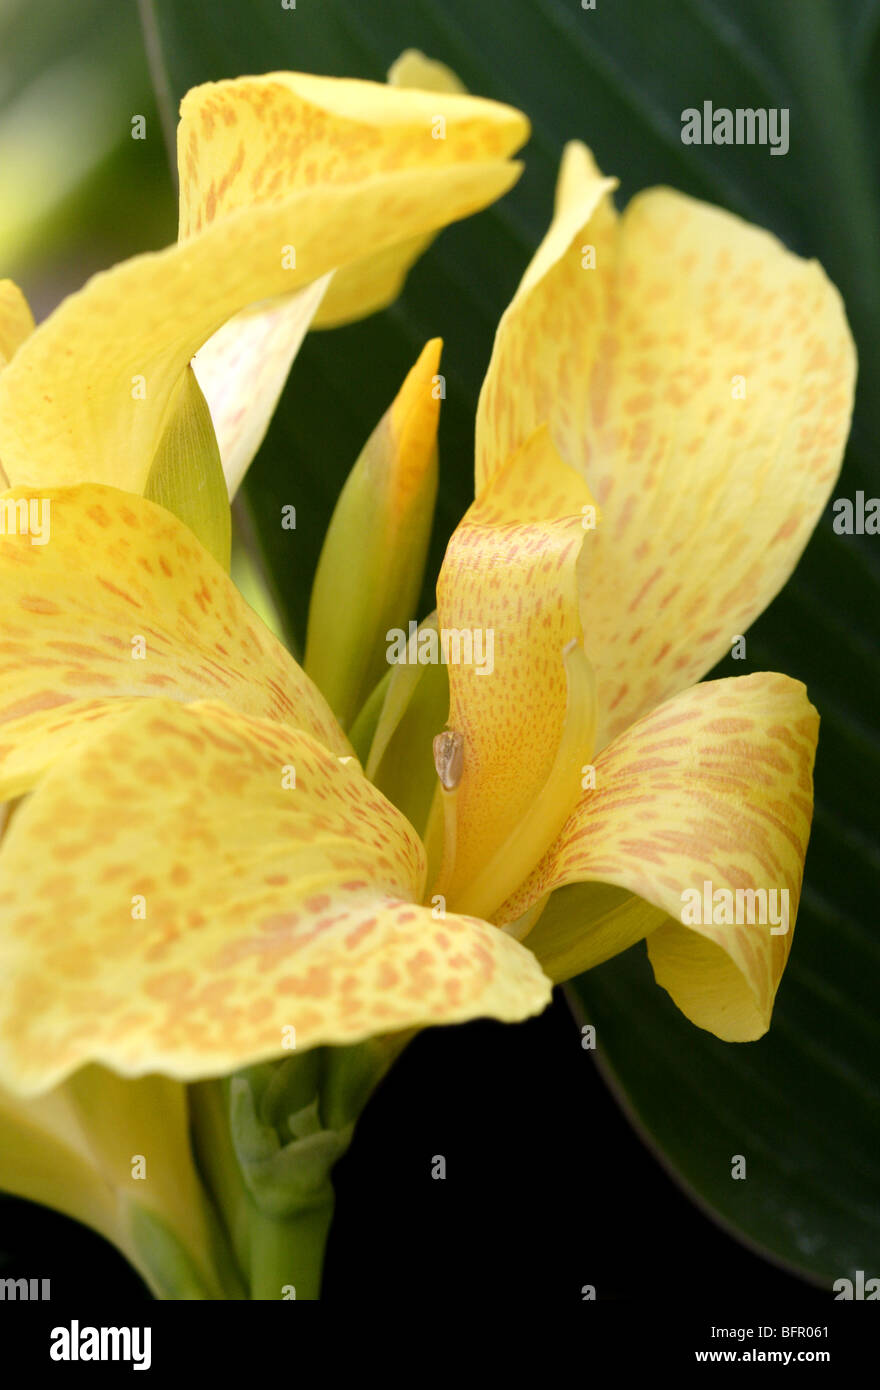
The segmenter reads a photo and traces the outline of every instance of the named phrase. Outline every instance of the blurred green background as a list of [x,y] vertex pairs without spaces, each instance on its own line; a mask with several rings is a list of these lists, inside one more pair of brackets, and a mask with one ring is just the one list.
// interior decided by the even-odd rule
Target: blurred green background
[[[88,275],[130,254],[162,246],[176,237],[176,209],[172,183],[147,66],[137,5],[110,0],[42,0],[37,8],[27,0],[0,0],[0,273],[21,283],[39,319],[63,296],[79,286]],[[148,139],[133,141],[131,118],[138,113],[146,116]]]
[[[312,573],[336,495],[353,460],[428,336],[443,335],[447,396],[441,426],[441,491],[422,614],[433,606],[431,588],[448,534],[471,500],[473,411],[498,320],[549,219],[557,161],[566,138],[586,139],[605,171],[621,177],[620,204],[643,186],[666,182],[775,230],[796,252],[819,257],[843,294],[860,353],[860,394],[839,496],[880,493],[876,445],[880,424],[880,158],[875,135],[880,95],[880,0],[601,0],[588,11],[576,0],[391,0],[302,0],[290,11],[277,0],[152,0],[147,4],[44,0],[37,21],[24,0],[0,0],[0,273],[19,279],[40,314],[102,264],[173,239],[176,218],[163,138],[180,95],[195,82],[284,67],[381,80],[398,52],[413,45],[451,65],[472,91],[521,106],[535,127],[521,182],[499,206],[445,233],[412,273],[399,303],[363,324],[308,338],[244,494],[271,589],[289,634],[301,641]],[[577,982],[578,1004],[597,1025],[601,1065],[622,1105],[678,1178],[729,1226],[776,1258],[825,1283],[859,1269],[880,1275],[880,1071],[877,787],[880,777],[878,720],[880,573],[877,538],[833,535],[828,512],[791,584],[748,634],[748,659],[722,665],[723,675],[775,668],[805,680],[822,716],[815,822],[795,943],[770,1035],[759,1043],[728,1048],[690,1026],[655,986],[642,946]],[[683,147],[681,111],[708,98],[719,107],[789,107],[792,148],[784,159],[758,147]],[[730,1180],[731,1155],[747,1155],[748,1181]],[[297,532],[280,530],[280,508],[297,506]],[[134,114],[146,116],[147,140],[131,140]]]

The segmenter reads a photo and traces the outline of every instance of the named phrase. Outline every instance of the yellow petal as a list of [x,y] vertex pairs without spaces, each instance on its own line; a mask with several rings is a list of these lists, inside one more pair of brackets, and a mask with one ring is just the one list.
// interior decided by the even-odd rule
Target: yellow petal
[[[335,280],[329,306],[323,310],[316,326],[332,326],[334,322],[343,322],[347,314],[347,303],[360,304],[374,297],[379,307],[397,296],[410,265],[424,252],[434,239],[433,235],[413,239],[403,247],[395,248],[344,270]],[[438,93],[433,103],[432,135],[438,115],[445,121],[445,105],[441,100],[441,94],[465,93],[466,89],[452,70],[442,63],[432,60],[418,50],[412,49],[403,52],[388,71],[387,80],[390,87]],[[528,125],[521,125],[517,136],[515,126],[511,122],[511,154],[528,136]],[[334,301],[341,307],[335,310]]]
[[406,820],[367,782],[354,759],[340,760],[304,732],[239,714],[216,701],[185,705],[161,699],[145,701],[61,759],[17,812],[0,848],[0,1083],[28,1094],[52,1086],[87,1061],[98,1061],[127,1076],[156,1071],[182,1080],[218,1075],[296,1047],[354,1042],[376,1033],[488,1015],[507,1021],[541,1010],[549,999],[549,983],[528,950],[481,921],[450,915],[438,920],[417,902],[423,892],[424,850]]
[[[409,160],[437,164],[491,160],[509,157],[529,138],[529,123],[521,113],[510,107],[469,95],[450,69],[410,49],[388,71],[388,89],[368,82],[334,81],[331,88],[326,79],[298,78],[296,95],[324,110],[336,111],[343,140],[358,148],[357,158],[370,161],[369,143],[376,143],[371,126],[380,125],[383,144],[395,143],[395,160],[401,168]],[[335,273],[315,319],[314,327],[334,327],[385,307],[397,297],[410,267],[434,239],[434,229],[426,235],[415,235],[344,266]],[[327,159],[321,173],[332,178],[352,176],[356,169],[342,168],[332,141],[326,151],[320,123],[311,138],[316,141],[318,160]],[[362,123],[369,129],[364,141]]]
[[28,303],[18,286],[10,280],[4,278],[0,283],[0,372],[6,366],[22,343],[34,329],[34,321]]
[[[389,120],[398,127],[418,111],[413,130],[423,132],[423,111],[390,98],[397,106],[387,114],[388,99],[380,85],[280,75],[197,88],[183,102],[179,144],[182,173],[189,162],[193,131],[201,142],[193,156],[195,183],[187,186],[181,205],[181,236],[188,236],[208,214],[211,195],[216,216],[226,208],[225,175],[239,160],[241,121],[249,121],[256,106],[258,128],[277,120],[291,129],[307,128],[309,163],[290,161],[291,189],[304,179],[357,179],[381,170],[387,150],[376,151],[374,168],[338,163],[340,140],[352,147],[362,139],[374,143],[377,124],[385,137]],[[324,327],[370,313],[395,299],[409,267],[433,237],[408,238],[351,265],[268,308],[248,311],[232,320],[199,352],[195,369],[212,410],[231,495],[236,489],[263,436],[292,361],[309,326]],[[520,114],[498,104],[472,100],[466,112],[462,106],[447,125],[443,154],[462,162],[512,153],[527,138],[528,125]],[[391,86],[464,91],[449,70],[412,53],[403,55],[388,75]],[[252,160],[256,196],[268,182],[257,160]],[[261,149],[253,133],[238,178],[245,179],[252,151]],[[210,112],[210,158],[198,132],[205,129],[205,112]],[[233,140],[231,159],[221,174],[223,140]],[[434,149],[426,152],[420,135],[414,142],[419,159],[438,155]],[[407,151],[401,144],[390,167],[404,168]],[[225,112],[219,126],[213,118],[219,94]],[[466,113],[473,120],[473,142],[463,126]],[[274,196],[282,185],[266,190]]]
[[[479,400],[476,431],[476,496],[516,449],[545,421],[551,421],[556,443],[572,466],[581,467],[577,445],[577,424],[587,405],[591,370],[606,315],[609,279],[614,267],[617,218],[610,195],[617,180],[603,178],[585,147],[575,142],[566,147],[558,182],[556,215],[497,330],[493,353]],[[596,269],[587,269],[582,264],[587,241],[595,247]]]
[[[460,737],[463,760],[460,779],[454,790],[454,827],[450,822],[442,888],[452,905],[520,827],[546,783],[557,756],[570,707],[568,674],[563,654],[566,647],[581,636],[577,604],[577,560],[585,536],[583,508],[591,505],[591,496],[580,478],[558,458],[545,428],[538,430],[513,457],[469,510],[450,540],[438,583],[438,622],[447,636],[451,731]],[[559,829],[574,799],[574,785],[567,800],[559,794]],[[531,862],[535,863],[546,846],[538,847]]]
[[394,171],[504,160],[528,138],[529,125],[523,114],[506,105],[477,97],[449,94],[445,135],[431,138],[436,95],[363,80],[330,78],[301,73],[277,72],[205,84],[191,89],[182,100],[178,138],[178,163],[180,175],[180,237],[192,237],[208,224],[256,204],[282,203],[290,194],[321,186],[358,184]]
[[[274,73],[196,88],[184,100],[179,131],[181,190],[179,245],[123,263],[95,277],[37,328],[0,377],[0,463],[11,483],[44,486],[94,480],[142,492],[174,393],[191,358],[226,323],[248,307],[294,294],[332,272],[353,266],[360,285],[354,294],[341,277],[322,305],[323,322],[359,316],[388,301],[388,255],[400,246],[395,285],[415,253],[413,241],[489,204],[508,189],[520,171],[506,156],[526,136],[526,120],[511,109],[465,96],[443,97],[447,138],[432,139],[433,97],[379,85]],[[272,339],[272,361],[255,402],[246,395],[253,373],[243,372],[235,404],[225,406],[224,440],[238,409],[256,409],[256,423],[245,431],[251,443],[263,432],[267,407],[290,352],[282,328],[297,342],[303,328],[299,304]],[[382,285],[374,285],[366,271],[374,255],[382,261]],[[236,476],[243,466],[240,453],[223,460]],[[245,323],[243,352],[255,353]],[[220,388],[205,377],[209,402]]]
[[235,315],[198,350],[192,366],[210,409],[229,495],[233,498],[266,433],[291,366],[331,277],[325,276],[300,291]]
[[[566,158],[555,223],[500,327],[480,404],[477,457],[478,489],[537,424],[547,418],[562,456],[586,478],[604,516],[584,559],[582,590],[586,649],[598,676],[601,714],[600,746],[652,706],[706,674],[788,579],[825,505],[839,470],[851,413],[856,357],[839,296],[818,265],[789,253],[777,239],[734,216],[663,188],[638,195],[616,224],[604,196],[589,210],[602,188],[577,146]],[[595,267],[585,267],[584,247],[595,246]]]
[[[500,922],[513,922],[551,891],[570,883],[612,884],[635,895],[658,912],[640,916],[637,907],[622,900],[600,904],[605,921],[599,951],[586,928],[580,953],[581,911],[588,922],[592,909],[585,897],[575,898],[566,936],[556,915],[546,942],[555,972],[562,953],[572,974],[645,936],[656,977],[691,1021],[732,1042],[760,1037],[769,1025],[774,997],[790,950],[812,813],[812,770],[819,720],[800,683],[770,672],[700,684],[666,702],[605,748],[595,759],[595,789],[587,789],[552,850],[497,916]],[[723,893],[763,893],[768,915],[780,921],[720,923],[714,920],[685,924],[691,893],[703,895],[706,882]],[[544,961],[543,917],[525,940]],[[782,903],[787,902],[787,930],[782,930]],[[747,917],[752,899],[744,898],[740,912]]]
[[442,342],[436,338],[426,345],[393,402],[365,445],[339,497],[323,545],[311,596],[304,668],[325,695],[343,726],[347,727],[388,667],[389,633],[411,620],[420,591],[431,529],[437,486],[436,436],[440,404],[436,378]]
[[[180,235],[186,237],[253,200],[281,200],[304,188],[338,184],[367,185],[393,171],[489,164],[504,160],[526,141],[530,126],[523,115],[511,107],[462,94],[437,95],[369,82],[284,73],[195,87],[182,101],[177,157],[181,176]],[[408,270],[434,234],[452,215],[415,228],[411,218],[399,217],[395,235],[382,240],[368,232],[339,265],[315,317],[315,327],[329,327],[356,319],[383,307],[396,297]],[[499,195],[497,190],[486,197],[483,206]]]
[[243,711],[282,720],[309,731],[338,754],[350,751],[323,697],[242,599],[226,574],[181,522],[155,504],[114,489],[87,485],[47,492],[10,491],[0,499],[0,519],[21,501],[49,504],[49,543],[32,545],[33,536],[6,525],[0,549],[0,798],[13,797],[30,788],[38,775],[66,745],[91,732],[99,720],[119,713],[119,702],[163,693],[181,701],[216,696]]

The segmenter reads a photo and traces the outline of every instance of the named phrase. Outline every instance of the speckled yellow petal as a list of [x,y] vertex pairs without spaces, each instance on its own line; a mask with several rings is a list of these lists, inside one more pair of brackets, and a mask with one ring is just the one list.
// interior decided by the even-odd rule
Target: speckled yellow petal
[[443,93],[447,98],[445,132],[432,133],[437,94],[353,79],[328,78],[301,73],[279,72],[204,84],[191,89],[182,100],[178,138],[178,163],[180,175],[180,237],[190,238],[209,224],[257,204],[279,204],[292,194],[322,186],[359,184],[398,171],[483,163],[506,159],[528,138],[529,124],[524,115],[510,106],[465,94]]
[[[275,73],[196,87],[183,101],[177,148],[181,179],[180,233],[183,238],[250,201],[282,199],[303,188],[341,184],[367,184],[395,170],[451,168],[506,160],[529,136],[527,119],[512,107],[444,89],[439,94],[410,90],[402,78],[387,86],[371,82],[322,78],[303,74]],[[393,238],[365,237],[338,266],[315,316],[314,327],[329,327],[359,318],[389,304],[399,292],[407,271],[430,241],[434,231],[457,215],[418,227],[400,217]],[[484,205],[500,194],[488,192]]]
[[[513,922],[552,890],[571,883],[603,883],[625,889],[662,913],[637,922],[632,911],[618,913],[619,950],[646,934],[656,977],[691,1021],[731,1042],[761,1037],[769,1025],[774,997],[790,950],[812,813],[812,771],[819,721],[802,684],[772,672],[759,674],[702,684],[676,696],[631,727],[594,759],[594,788],[587,789],[554,848],[498,914],[498,922]],[[576,953],[580,923],[573,911],[567,944],[556,930],[553,951],[558,956],[567,945],[571,974],[596,961],[595,945],[585,936],[582,960]],[[542,958],[541,919],[525,941]],[[606,932],[600,959],[615,954],[613,938]],[[741,919],[725,923],[725,894],[731,894],[730,911]],[[704,911],[705,884],[711,885],[711,912]],[[763,924],[748,918],[761,915],[762,901],[767,912]],[[746,895],[738,907],[736,892]]]
[[[554,220],[498,326],[493,352],[479,400],[476,431],[476,496],[505,461],[544,421],[551,421],[555,440],[573,466],[580,466],[577,425],[588,398],[590,375],[607,313],[607,301],[616,252],[617,216],[610,195],[618,180],[603,177],[584,146],[574,141],[566,147],[558,181]],[[587,241],[595,249],[596,267],[585,267]]]
[[[332,272],[353,265],[358,283],[352,290],[341,277],[323,300],[320,322],[357,317],[388,301],[417,250],[416,240],[487,205],[509,188],[520,171],[506,156],[527,134],[527,122],[513,109],[465,96],[444,96],[445,137],[433,139],[434,97],[384,86],[287,74],[274,74],[194,88],[183,101],[178,141],[181,177],[180,244],[131,260],[97,276],[64,303],[32,334],[0,377],[0,463],[11,483],[42,486],[95,480],[141,492],[170,402],[189,360],[223,325],[249,307],[292,295]],[[272,341],[272,361],[259,391],[248,397],[245,373],[234,404],[225,406],[222,433],[228,436],[238,409],[252,407],[257,424],[239,431],[253,443],[265,426],[265,413],[290,351],[302,328],[298,304]],[[209,371],[202,385],[210,402],[218,393]],[[367,271],[377,256],[382,284],[374,285]],[[389,257],[397,246],[402,250],[389,286]],[[241,474],[242,456],[228,460],[231,474]]]
[[[528,139],[529,125],[524,115],[510,107],[449,90],[413,91],[400,80],[393,85],[283,73],[200,86],[188,93],[182,104],[177,148],[181,179],[180,233],[183,238],[255,201],[281,201],[304,189],[343,184],[366,187],[394,171],[451,169],[504,161]],[[316,315],[315,326],[331,326],[356,319],[385,306],[396,296],[409,268],[438,228],[461,213],[414,225],[415,218],[398,217],[393,236],[366,233],[341,260]],[[486,205],[500,194],[487,188]]]
[[[519,827],[551,773],[565,724],[569,695],[564,649],[581,635],[577,607],[577,562],[586,535],[584,509],[592,503],[582,479],[561,461],[545,428],[537,431],[509,461],[467,513],[450,540],[438,582],[438,620],[441,636],[446,632],[450,694],[449,729],[461,738],[462,772],[454,791],[454,826],[448,825],[447,856],[441,881],[451,906]],[[560,804],[560,828],[572,803]]]
[[25,296],[14,282],[4,278],[0,283],[0,371],[10,361],[21,344],[34,329],[34,320]]
[[117,701],[164,694],[183,701],[215,696],[246,712],[271,717],[310,731],[336,753],[351,751],[322,696],[281,645],[245,603],[224,571],[172,514],[146,500],[98,484],[38,493],[14,489],[0,498],[0,521],[9,505],[49,503],[47,543],[33,544],[33,536],[17,529],[0,537],[0,798],[20,795],[67,744],[90,732],[97,721],[117,713]]
[[504,1020],[520,1019],[545,1007],[551,988],[530,952],[486,923],[417,906],[423,892],[424,850],[408,822],[365,779],[355,759],[339,760],[305,732],[239,714],[217,701],[183,705],[162,698],[144,702],[61,759],[19,809],[0,847],[0,1083],[25,1094],[50,1087],[88,1060],[99,1061],[128,1076],[156,1072],[183,1079],[218,1075],[296,1047],[354,1042],[376,1033],[488,1015]]
[[[406,243],[365,259],[340,271],[334,277],[327,302],[318,313],[316,327],[334,326],[364,312],[369,305],[380,308],[397,297],[410,267],[435,239],[433,234],[416,237]],[[432,139],[448,139],[446,94],[466,94],[466,89],[451,69],[413,48],[401,54],[388,71],[387,82],[392,87],[436,94],[430,103]],[[513,153],[528,136],[528,124],[517,112],[511,120],[509,109],[504,108],[506,114],[500,117],[509,128],[509,153]],[[458,113],[453,102],[453,120],[459,121]]]
[[[840,466],[851,413],[856,357],[839,296],[818,265],[789,253],[776,238],[718,209],[662,188],[637,196],[615,227],[605,199],[581,224],[572,160],[584,161],[583,151],[566,156],[562,212],[500,327],[479,409],[477,488],[539,422],[548,418],[560,453],[586,477],[604,516],[584,562],[582,591],[585,644],[600,683],[600,746],[652,706],[705,675],[786,582],[825,505]],[[595,265],[583,251],[595,245]]]

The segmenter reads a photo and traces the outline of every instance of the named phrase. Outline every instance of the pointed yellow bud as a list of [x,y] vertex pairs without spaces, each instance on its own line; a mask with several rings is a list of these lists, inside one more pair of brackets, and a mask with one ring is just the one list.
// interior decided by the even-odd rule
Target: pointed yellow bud
[[172,404],[144,489],[144,495],[173,513],[192,530],[207,550],[228,570],[230,566],[231,528],[229,499],[218,446],[209,410],[191,365],[186,370],[178,393]]
[[311,598],[304,668],[323,692],[343,726],[348,726],[388,667],[389,651],[406,644],[402,625],[411,617],[420,592],[437,490],[436,435],[442,386],[437,374],[442,343],[437,338],[427,344],[391,406],[367,442],[342,491],[325,538]]

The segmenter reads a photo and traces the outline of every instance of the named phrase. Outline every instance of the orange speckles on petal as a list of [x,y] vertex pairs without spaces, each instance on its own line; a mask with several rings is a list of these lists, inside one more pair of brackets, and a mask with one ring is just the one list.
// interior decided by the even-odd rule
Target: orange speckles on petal
[[[90,738],[69,750],[22,804],[4,834],[0,882],[3,897],[4,991],[0,996],[0,1083],[26,1090],[44,1089],[95,1058],[125,1073],[161,1072],[180,1077],[214,1076],[283,1052],[282,1029],[295,1026],[298,1047],[353,1042],[377,1032],[478,1016],[519,1018],[544,1006],[550,985],[526,949],[483,922],[449,916],[440,924],[419,901],[424,891],[424,850],[408,823],[361,775],[305,731],[243,715],[219,702],[144,699],[126,704],[118,718],[96,725]],[[444,950],[431,950],[434,936],[459,932],[464,967],[456,971]],[[282,788],[279,769],[290,763],[299,771],[295,796]],[[132,920],[132,895],[146,898],[146,916]],[[445,987],[453,973],[459,984],[451,994]],[[51,839],[51,863],[42,851]]]
[[[0,764],[0,796],[18,795],[58,753],[81,737],[86,725],[124,712],[124,702],[163,691],[185,701],[221,693],[232,706],[260,715],[276,716],[316,733],[327,746],[345,754],[349,747],[324,700],[274,637],[262,626],[226,576],[185,527],[164,509],[114,489],[87,486],[52,491],[52,544],[33,548],[28,536],[8,535],[0,546],[0,628],[7,638],[0,647],[0,720],[9,730]],[[179,569],[151,562],[164,548],[180,557]],[[63,723],[53,711],[62,705],[69,710]],[[15,556],[28,555],[27,569],[18,566]],[[13,494],[27,499],[34,494],[20,488]],[[26,626],[20,623],[21,609],[28,614]]]
[[309,897],[305,902],[305,907],[307,911],[315,915],[325,912],[330,906],[332,901],[329,895],[325,894],[320,894]]
[[[826,503],[841,461],[852,409],[856,356],[839,297],[817,264],[790,254],[775,238],[714,207],[662,188],[639,194],[619,218],[588,150],[575,143],[566,148],[559,186],[578,190],[558,205],[553,223],[499,328],[477,415],[477,495],[542,421],[548,421],[561,456],[590,483],[602,508],[601,522],[584,551],[580,577],[584,628],[599,687],[599,747],[657,704],[701,678],[729,649],[731,634],[744,631],[786,581]],[[596,264],[585,274],[579,249],[586,244],[596,247]],[[741,376],[748,396],[740,399],[733,388]]]
[[142,606],[138,600],[130,593],[108,579],[99,576],[98,583],[112,595],[121,599],[133,607],[138,608]]
[[72,701],[73,696],[55,691],[37,691],[32,694],[12,703],[0,706],[0,720],[15,720],[47,710],[53,710]]
[[450,705],[448,724],[462,737],[462,774],[456,789],[456,860],[452,879],[446,887],[451,902],[519,823],[549,775],[563,730],[568,696],[563,651],[571,639],[581,639],[576,562],[582,545],[592,539],[583,528],[583,507],[593,503],[587,487],[558,457],[547,429],[540,429],[493,479],[454,532],[443,563],[437,589],[439,628],[482,634],[484,666],[491,633],[493,670],[481,669],[475,659],[449,663]]
[[43,595],[37,594],[23,594],[18,599],[18,605],[27,612],[39,614],[58,614],[61,610],[58,604]]
[[[760,887],[788,893],[793,929],[809,832],[812,801],[811,775],[819,722],[800,684],[775,674],[759,674],[694,686],[641,720],[595,757],[596,784],[572,815],[555,846],[498,915],[499,923],[513,922],[554,888],[571,883],[606,882],[628,890],[659,910],[648,929],[659,929],[664,915],[680,924],[684,890],[702,890],[706,880],[718,888]],[[701,959],[702,941],[712,941],[731,965],[726,986],[714,996],[717,1013],[712,1013],[711,990],[700,1000],[685,989],[680,1005],[707,1028],[717,1024],[720,1036],[758,1037],[766,1028],[774,995],[790,949],[791,933],[771,934],[770,925],[728,928],[709,922],[675,938],[676,960]],[[571,974],[583,967],[592,947],[583,936],[581,965],[573,946]],[[725,1004],[736,1002],[736,1025],[723,1018]],[[786,757],[779,752],[779,730],[785,730]],[[656,738],[670,727],[678,731],[674,739]]]

